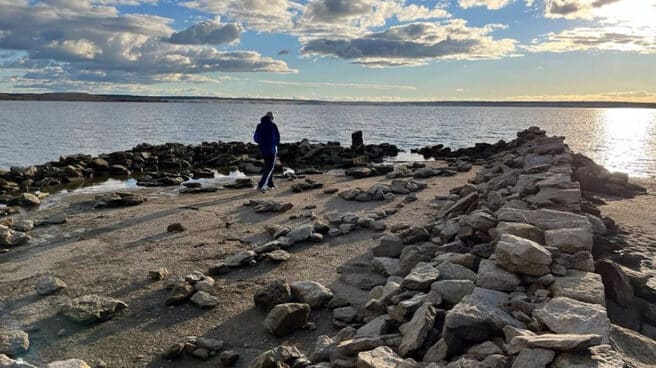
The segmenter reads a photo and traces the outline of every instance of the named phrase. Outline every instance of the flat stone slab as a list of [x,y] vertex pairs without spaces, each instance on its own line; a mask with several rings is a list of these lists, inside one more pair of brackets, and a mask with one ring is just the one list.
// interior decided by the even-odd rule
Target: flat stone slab
[[560,351],[579,351],[586,350],[590,347],[600,345],[602,340],[601,335],[587,334],[583,335],[575,334],[546,334],[533,336],[525,335],[521,335],[513,338],[508,348],[508,352],[513,354],[527,348],[538,349],[544,349]]
[[556,277],[554,282],[551,284],[550,289],[554,298],[559,297],[567,297],[588,303],[598,304],[604,306],[606,305],[604,287],[601,276],[598,274],[589,272],[570,270],[567,276],[562,276]]
[[548,327],[552,331],[556,333],[571,334],[596,334],[602,336],[604,342],[607,342],[610,330],[610,321],[606,314],[606,309],[600,305],[587,303],[564,297],[556,297],[547,303],[541,308],[536,309],[532,315]]

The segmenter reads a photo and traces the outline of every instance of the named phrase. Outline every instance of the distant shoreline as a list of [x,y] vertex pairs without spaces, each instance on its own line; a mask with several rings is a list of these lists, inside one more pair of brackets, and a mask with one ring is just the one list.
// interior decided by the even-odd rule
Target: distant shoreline
[[308,100],[300,99],[281,99],[247,98],[206,97],[171,96],[106,95],[79,93],[56,93],[28,94],[0,93],[0,101],[64,101],[87,102],[128,102],[151,103],[204,103],[231,102],[254,103],[287,104],[315,104],[338,105],[365,105],[388,106],[442,106],[487,107],[549,107],[572,108],[643,108],[656,109],[656,103],[624,102],[590,101],[409,101],[405,102],[347,101]]

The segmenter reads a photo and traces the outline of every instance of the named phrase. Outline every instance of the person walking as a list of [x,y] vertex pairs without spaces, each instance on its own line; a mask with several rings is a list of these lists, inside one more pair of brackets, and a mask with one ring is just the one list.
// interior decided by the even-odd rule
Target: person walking
[[267,112],[265,116],[263,116],[254,133],[254,140],[259,146],[260,151],[264,161],[264,168],[262,177],[256,189],[263,192],[276,188],[273,182],[273,173],[275,166],[277,148],[280,142],[280,135],[277,126],[273,123],[274,115],[272,112]]

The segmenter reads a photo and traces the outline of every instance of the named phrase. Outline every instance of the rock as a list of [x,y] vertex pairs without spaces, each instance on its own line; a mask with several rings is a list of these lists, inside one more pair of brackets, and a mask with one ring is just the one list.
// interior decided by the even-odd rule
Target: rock
[[247,265],[252,261],[253,261],[256,255],[255,251],[243,251],[234,255],[227,257],[224,262],[229,267],[235,268]]
[[161,268],[154,270],[152,270],[148,271],[148,275],[150,279],[155,280],[162,280],[166,278],[169,274],[169,271],[165,268],[161,267]]
[[196,345],[209,351],[217,351],[222,350],[225,345],[225,342],[221,340],[218,340],[205,337],[199,337],[196,341]]
[[100,197],[96,203],[95,208],[107,208],[127,206],[135,206],[141,204],[147,200],[141,195],[136,193],[124,192],[117,192],[112,194],[108,194]]
[[22,193],[19,203],[23,206],[30,207],[36,207],[40,206],[41,203],[39,199],[36,195],[29,193]]
[[487,341],[480,344],[473,346],[467,350],[467,354],[474,356],[478,360],[484,360],[487,356],[494,355],[503,355],[503,352],[497,345],[490,341]]
[[303,303],[307,303],[312,309],[320,308],[326,304],[333,296],[332,291],[326,287],[314,281],[298,281],[290,284],[293,297],[297,300]]
[[30,236],[22,232],[15,231],[4,226],[0,225],[0,245],[3,246],[13,247],[22,245],[28,242],[31,238]]
[[477,274],[469,269],[463,266],[446,261],[439,264],[436,267],[439,272],[439,280],[468,280],[473,282],[476,281]]
[[378,245],[372,248],[373,255],[376,257],[381,257],[398,258],[401,254],[404,247],[403,242],[398,236],[394,235],[386,235],[381,237]]
[[186,227],[180,223],[174,223],[167,226],[167,232],[182,232],[186,231]]
[[399,348],[399,352],[401,356],[405,357],[421,348],[429,332],[433,327],[435,323],[436,313],[435,307],[429,303],[424,303],[414,314],[411,321],[401,326],[400,330],[403,335],[403,339]]
[[20,361],[12,359],[6,355],[0,353],[0,367],[5,368],[37,368],[37,367],[26,362],[21,360]]
[[220,302],[217,298],[208,293],[204,291],[198,291],[190,299],[192,303],[199,307],[203,309],[207,309],[215,307]]
[[568,212],[545,209],[533,210],[509,209],[502,209],[496,212],[498,222],[512,222],[527,223],[535,226],[543,230],[574,228],[592,228],[592,225],[586,216],[578,215]]
[[219,262],[209,267],[208,272],[208,274],[213,276],[225,274],[230,272],[230,268],[227,264],[223,262]]
[[308,240],[314,231],[314,227],[311,225],[307,225],[292,229],[286,236],[294,243],[302,242]]
[[448,252],[450,253],[445,253],[437,255],[434,259],[435,263],[449,262],[460,265],[469,269],[474,269],[477,259],[477,257],[472,254],[468,254],[456,253]]
[[408,245],[409,244],[414,244],[422,242],[430,239],[430,235],[426,229],[422,227],[412,227],[401,234],[401,238],[404,244]]
[[185,282],[181,282],[183,283],[178,283],[174,285],[166,301],[166,305],[170,306],[182,303],[189,299],[193,295],[194,291],[193,287],[189,284]]
[[465,297],[446,314],[443,332],[443,338],[448,348],[449,354],[458,354],[473,344],[486,341],[495,336],[500,336],[504,327],[509,326],[524,328],[524,324],[516,320],[501,307],[508,301],[508,294],[498,291],[480,288],[476,288],[472,294]]
[[273,368],[296,367],[304,367],[310,364],[307,359],[296,347],[284,345],[282,345],[273,349],[266,351],[261,354],[248,364],[248,368]]
[[52,294],[58,291],[63,289],[67,286],[65,282],[55,277],[48,276],[43,278],[42,278],[37,282],[36,286],[36,290],[38,294],[44,296]]
[[310,305],[303,303],[286,303],[277,305],[269,312],[263,324],[266,331],[274,336],[281,337],[288,335],[293,331],[304,326],[309,322],[310,310]]
[[221,364],[225,367],[231,367],[235,365],[239,359],[240,358],[239,354],[231,350],[227,351],[225,351],[220,354],[219,357]]
[[291,258],[291,254],[283,250],[279,249],[265,254],[265,256],[269,259],[274,262],[284,262],[290,259]]
[[333,310],[334,320],[339,321],[346,323],[350,323],[357,317],[358,313],[358,309],[353,307],[340,307],[342,308],[337,308]]
[[596,334],[601,336],[607,343],[610,329],[610,322],[606,314],[605,308],[599,305],[587,303],[564,297],[556,297],[540,308],[534,310],[533,315],[539,321],[545,325],[553,332],[563,334]]
[[85,295],[68,301],[61,307],[61,313],[68,319],[75,323],[82,325],[86,325],[94,323],[106,321],[114,316],[119,312],[127,308],[127,304],[117,299],[95,295]]
[[445,360],[448,354],[448,347],[444,340],[445,339],[441,339],[437,342],[427,350],[423,358],[423,362],[440,362]]
[[541,276],[550,273],[550,265],[552,261],[551,253],[538,243],[509,234],[502,234],[495,251],[496,263],[509,271],[534,276]]
[[495,261],[484,259],[480,262],[476,281],[476,285],[482,288],[490,289],[508,292],[514,291],[519,285],[521,281],[519,277],[515,274],[507,271],[497,265]]
[[443,299],[443,300],[452,305],[458,304],[464,297],[472,293],[476,286],[471,280],[441,280],[433,283],[432,282],[431,289],[437,292]]
[[373,270],[385,276],[389,276],[393,275],[397,272],[399,265],[400,261],[395,258],[379,257],[374,257],[371,263]]
[[630,364],[629,367],[651,367],[656,366],[656,341],[642,335],[634,331],[614,325],[611,325],[610,344],[614,350],[622,354],[622,357]]
[[278,280],[259,290],[254,296],[254,303],[257,308],[267,313],[277,305],[291,302],[292,298],[292,294],[290,285],[286,281]]
[[602,281],[601,276],[597,274],[589,272],[570,270],[566,276],[557,276],[550,287],[553,297],[567,297],[589,303],[605,305],[604,288]]
[[555,356],[555,352],[551,350],[541,349],[533,349],[527,348],[521,350],[519,354],[515,360],[512,367],[515,368],[546,368],[548,364],[552,362]]
[[513,338],[508,348],[509,354],[514,354],[526,348],[555,350],[558,351],[581,351],[601,344],[602,340],[601,335],[589,334],[545,334],[541,335],[521,335]]
[[609,260],[601,260],[595,264],[595,272],[601,276],[606,296],[623,306],[629,306],[631,303],[634,296],[634,289],[629,280],[624,273],[621,267],[615,263]]
[[524,223],[506,222],[499,222],[496,228],[490,230],[490,235],[497,239],[503,234],[505,233],[517,236],[523,238],[528,239],[540,244],[544,244],[545,241],[544,236],[544,232],[538,228],[532,225]]
[[10,330],[3,328],[0,332],[0,354],[4,354],[10,357],[14,357],[24,353],[28,350],[30,346],[30,342],[28,334],[26,332],[19,330]]
[[623,356],[614,350],[608,345],[599,345],[589,349],[589,352],[560,352],[549,368],[623,368],[627,367]]
[[30,220],[20,220],[16,222],[15,222],[13,226],[14,229],[20,232],[27,232],[33,229],[34,227],[34,222]]
[[46,368],[91,368],[85,361],[77,359],[69,359],[69,360],[53,362],[46,365]]
[[396,368],[404,360],[396,354],[392,349],[387,346],[381,346],[370,351],[360,352],[357,357],[357,368]]
[[439,271],[431,264],[422,262],[418,264],[414,267],[409,275],[405,277],[401,284],[401,288],[408,290],[413,290],[420,291],[429,289],[432,283],[437,280],[440,275]]
[[383,330],[385,326],[389,320],[389,317],[385,315],[380,315],[367,323],[358,329],[356,334],[353,338],[370,337],[378,337],[382,335]]
[[545,242],[547,246],[558,248],[563,253],[573,254],[582,251],[591,251],[593,244],[593,236],[592,229],[588,227],[582,228],[558,229],[545,231]]

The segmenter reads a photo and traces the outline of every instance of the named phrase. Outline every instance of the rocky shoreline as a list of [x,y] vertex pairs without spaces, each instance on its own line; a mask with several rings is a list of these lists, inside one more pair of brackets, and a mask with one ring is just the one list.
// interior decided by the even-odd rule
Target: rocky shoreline
[[[610,173],[582,155],[572,153],[562,137],[550,137],[537,127],[518,133],[517,140],[453,151],[433,147],[420,153],[448,159],[449,166],[425,167],[421,164],[377,166],[367,164],[344,172],[349,179],[379,176],[392,182],[374,184],[366,188],[323,188],[322,182],[309,179],[292,192],[314,191],[347,203],[381,202],[384,207],[361,212],[330,211],[319,214],[310,202],[289,219],[299,221],[293,225],[271,224],[262,229],[269,238],[239,252],[226,255],[203,272],[169,276],[167,269],[151,270],[149,278],[163,281],[168,294],[165,304],[173,306],[189,301],[199,308],[213,309],[221,302],[214,283],[230,274],[266,262],[287,262],[293,249],[308,243],[321,243],[362,231],[373,232],[367,268],[355,277],[359,288],[369,291],[366,303],[357,304],[315,280],[278,280],[258,289],[253,298],[254,307],[262,313],[261,328],[270,336],[285,337],[316,328],[316,318],[331,310],[330,322],[340,329],[335,335],[317,335],[314,349],[305,351],[282,341],[282,345],[262,352],[250,362],[240,362],[238,352],[216,339],[186,336],[163,350],[160,360],[177,362],[186,361],[185,355],[203,361],[218,355],[223,366],[274,367],[340,367],[376,368],[399,367],[461,368],[468,367],[647,367],[656,365],[656,277],[639,271],[640,259],[623,251],[614,220],[601,215],[602,194],[628,198],[647,192],[623,174]],[[132,173],[173,169],[177,174],[209,166],[195,157],[219,158],[201,149],[197,147],[171,146],[138,146],[132,151],[97,158],[77,157],[27,171],[42,173],[69,166],[78,167],[81,173],[104,159],[103,167],[122,166]],[[310,145],[306,141],[281,149],[281,161],[312,166],[353,166],[363,153],[375,162],[397,150],[388,145],[345,148],[335,145]],[[120,300],[96,295],[86,295],[67,300],[61,311],[70,321],[96,324],[116,317],[132,307]],[[479,171],[470,180],[421,207],[431,211],[430,220],[410,219],[411,223],[395,220],[397,212],[420,201],[416,196],[429,186],[431,178],[452,176],[475,168]],[[13,359],[29,350],[29,335],[21,330],[0,332],[0,367],[19,366]],[[40,174],[27,177],[24,169],[15,169],[2,176],[14,193],[42,185]],[[249,200],[243,206],[258,214],[292,211],[293,203]],[[24,224],[17,221],[1,228],[0,242],[28,242]],[[101,200],[121,206],[142,204],[146,198],[116,194]],[[53,278],[40,280],[36,287],[46,295],[65,289],[63,281]],[[252,155],[229,163],[256,162],[251,145],[235,144],[232,156]],[[51,363],[48,367],[87,367],[87,362]],[[142,152],[156,152],[156,166],[149,165]],[[186,231],[184,225],[170,227],[169,232]]]

